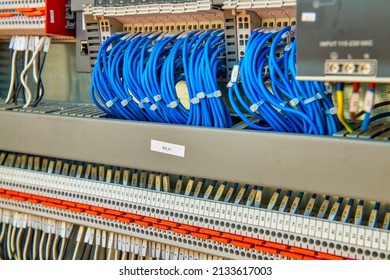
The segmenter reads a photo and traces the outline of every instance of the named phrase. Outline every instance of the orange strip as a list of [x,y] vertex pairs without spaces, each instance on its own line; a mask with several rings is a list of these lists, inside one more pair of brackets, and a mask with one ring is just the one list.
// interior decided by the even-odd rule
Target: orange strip
[[27,199],[27,201],[31,203],[36,203],[34,204],[39,203],[39,201],[34,199]]
[[317,252],[317,255],[322,258],[330,260],[343,260],[344,258],[342,257],[329,254],[320,252]]
[[18,196],[19,194],[20,193],[15,191],[9,190],[7,190],[6,193],[7,194],[15,196]]
[[40,203],[42,204],[42,205],[51,207],[55,207],[55,204],[50,202],[44,201]]
[[125,216],[125,217],[135,219],[133,220],[138,220],[142,219],[142,216],[140,215],[127,213]]
[[35,9],[38,11],[45,11],[46,9],[46,7],[36,7]]
[[77,204],[69,201],[63,201],[62,204],[68,206],[73,207],[77,206],[75,205]]
[[235,240],[234,239],[231,243],[236,246],[237,246],[249,249],[253,248],[256,245],[249,243],[243,242]]
[[17,196],[13,196],[10,198],[18,201],[26,201],[27,199],[23,197]]
[[49,198],[38,195],[32,195],[32,198],[35,199],[42,201],[47,201],[48,199]]
[[118,220],[125,223],[130,223],[134,222],[134,219],[122,217],[117,217],[117,221]]
[[89,210],[85,210],[85,213],[92,215],[99,215],[100,213],[95,211]]
[[280,254],[283,256],[285,256],[289,258],[302,260],[304,256],[300,254],[290,252],[286,251],[282,251]]
[[23,193],[19,193],[20,198],[21,197],[30,198],[33,196],[31,194]]
[[6,198],[10,199],[11,197],[11,195],[5,194],[0,194],[0,197],[5,198]]
[[[83,209],[88,210],[90,209],[95,210],[93,209],[92,208],[92,207],[88,205],[79,203],[76,203],[77,207]],[[100,212],[105,212],[103,211],[102,211],[94,210]],[[103,209],[105,208],[100,208]]]
[[166,220],[161,220],[160,223],[164,225],[167,225],[172,227],[176,227],[180,226],[180,223],[175,222]]
[[143,220],[146,221],[154,223],[158,223],[162,220],[160,219],[159,219],[151,217],[144,217]]
[[48,198],[47,201],[50,202],[54,203],[55,204],[62,204],[62,201],[58,199],[50,198]]
[[105,210],[104,208],[96,206],[91,206],[90,208],[91,210],[103,213]]
[[153,224],[153,228],[154,227],[158,229],[164,230],[168,230],[172,228],[171,227],[167,225],[159,224]]
[[7,190],[1,189],[0,190],[0,194],[7,192],[5,191]]
[[117,217],[114,215],[104,213],[103,212],[100,216],[104,218],[116,220]]
[[188,225],[182,224],[180,227],[183,229],[185,229],[193,232],[198,231],[199,231],[200,228],[195,226]]
[[191,232],[188,230],[180,228],[174,228],[176,227],[172,228],[172,231],[180,234],[188,234]]
[[256,239],[248,237],[244,237],[243,240],[244,242],[251,243],[255,245],[262,245],[266,242],[264,240]]
[[212,236],[211,239],[218,242],[223,243],[230,243],[231,241],[231,239],[225,238],[224,237]]
[[45,11],[36,11],[32,12],[26,12],[25,11],[24,16],[29,17],[40,17],[45,15]]
[[140,220],[135,220],[135,223],[138,225],[148,227],[152,225],[152,223],[150,222],[148,222]]
[[243,240],[243,236],[241,236],[234,234],[223,232],[222,235],[222,237],[224,237],[235,240],[241,241]]
[[60,204],[54,204],[54,206],[53,207],[65,210],[68,209],[68,206],[67,206]]
[[71,207],[67,209],[73,212],[77,212],[78,213],[83,212],[83,209],[78,208],[74,207]]
[[311,256],[315,256],[316,255],[316,251],[306,249],[297,247],[291,247],[291,251],[305,255]]
[[219,231],[209,229],[205,228],[200,228],[199,232],[215,236],[220,236],[221,234],[221,232]]
[[121,215],[126,214],[124,212],[115,210],[106,209],[105,212],[106,213],[118,216],[123,216]]
[[35,11],[35,8],[16,8],[15,10],[18,12],[24,13],[25,12],[31,12]]
[[283,244],[271,242],[266,242],[266,244],[265,245],[269,247],[276,248],[282,250],[286,250],[290,248],[290,246]]
[[279,252],[279,250],[278,249],[266,247],[257,245],[256,247],[255,245],[255,248],[256,250],[272,254],[278,254]]
[[204,239],[210,239],[210,235],[197,232],[191,232],[191,234],[192,236]]
[[0,18],[6,18],[13,17],[16,15],[12,13],[0,13]]

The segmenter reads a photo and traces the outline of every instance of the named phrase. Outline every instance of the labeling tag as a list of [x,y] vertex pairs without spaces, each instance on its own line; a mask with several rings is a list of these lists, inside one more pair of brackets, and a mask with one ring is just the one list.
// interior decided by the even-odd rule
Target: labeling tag
[[154,140],[152,138],[151,143],[151,151],[167,154],[180,157],[185,157],[185,146],[171,143]]
[[365,95],[364,104],[364,111],[368,113],[370,113],[372,109],[374,101],[374,93],[372,91],[368,90],[367,90]]

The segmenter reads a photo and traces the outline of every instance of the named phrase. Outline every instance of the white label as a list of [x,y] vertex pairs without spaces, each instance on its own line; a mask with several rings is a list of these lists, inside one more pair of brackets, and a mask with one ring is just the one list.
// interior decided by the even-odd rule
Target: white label
[[374,232],[373,230],[372,243],[371,247],[375,249],[379,249],[380,239],[380,232],[376,230]]
[[154,140],[152,138],[151,143],[151,151],[153,151],[168,154],[180,157],[185,157],[185,146],[181,145],[174,144],[160,141]]
[[388,233],[384,232],[381,232],[380,239],[380,249],[383,250],[387,250],[387,243]]
[[53,24],[54,24],[55,20],[54,14],[54,10],[50,10],[50,23]]
[[315,236],[316,230],[316,220],[314,219],[308,219],[310,220],[309,225],[309,235],[311,236]]
[[316,20],[316,13],[314,12],[303,12],[301,15],[301,21],[304,22],[315,22]]
[[323,223],[322,221],[317,220],[316,222],[316,226],[315,235],[316,237],[320,238],[322,237]]
[[353,92],[351,97],[350,106],[350,112],[357,113],[359,108],[359,106],[360,94],[357,92]]
[[363,228],[359,228],[358,231],[358,236],[357,245],[362,246],[364,245],[365,237],[365,229]]
[[351,230],[350,239],[350,243],[353,244],[357,244],[357,234],[358,230],[357,227],[352,227]]
[[329,239],[331,240],[335,240],[336,236],[336,225],[335,223],[331,223],[330,226]]
[[325,221],[324,221],[322,233],[322,238],[324,239],[328,239],[329,233],[329,227],[330,223]]
[[368,90],[367,90],[365,95],[364,104],[364,111],[367,112],[371,112],[373,106],[374,100],[374,93],[372,91]]
[[344,226],[343,242],[348,243],[349,243],[350,237],[351,227],[349,226]]
[[288,230],[294,233],[297,233],[296,229],[297,221],[297,217],[293,215],[294,216],[290,216],[291,218],[290,225],[290,229]]
[[364,246],[367,247],[371,247],[372,242],[372,238],[373,232],[372,230],[366,230],[365,237],[365,242]]
[[336,233],[336,240],[338,241],[342,241],[343,239],[343,225],[341,224],[337,224]]

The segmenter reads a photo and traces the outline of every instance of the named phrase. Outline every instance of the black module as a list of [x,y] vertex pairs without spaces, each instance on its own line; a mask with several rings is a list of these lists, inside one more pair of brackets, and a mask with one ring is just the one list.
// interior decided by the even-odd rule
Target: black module
[[366,82],[390,82],[390,36],[388,31],[390,26],[390,0],[297,0],[297,50],[298,54],[297,73],[297,79],[304,80]]

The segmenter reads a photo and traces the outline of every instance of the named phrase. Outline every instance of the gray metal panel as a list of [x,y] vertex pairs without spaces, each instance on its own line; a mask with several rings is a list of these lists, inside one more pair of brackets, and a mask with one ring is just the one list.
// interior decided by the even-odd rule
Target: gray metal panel
[[[0,112],[0,149],[90,162],[208,178],[269,186],[275,186],[280,188],[386,202],[390,202],[390,179],[389,164],[390,146],[388,142],[270,133],[221,129],[215,129],[112,120],[99,120],[37,115],[12,112]],[[185,158],[150,151],[151,139],[158,140],[185,146]]]

